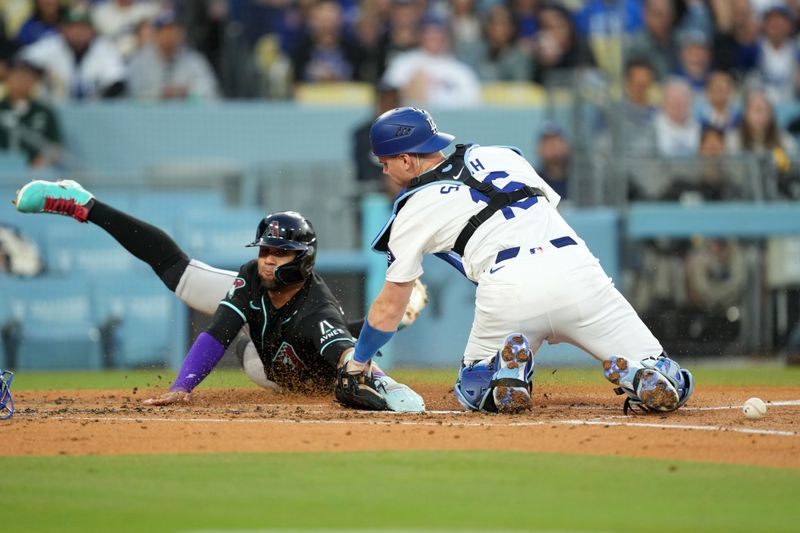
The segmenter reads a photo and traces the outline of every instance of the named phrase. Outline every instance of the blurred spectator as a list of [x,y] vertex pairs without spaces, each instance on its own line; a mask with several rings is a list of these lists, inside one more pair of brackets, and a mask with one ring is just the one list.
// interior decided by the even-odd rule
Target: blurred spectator
[[456,59],[450,52],[450,35],[446,22],[437,18],[428,18],[423,22],[420,48],[397,56],[388,66],[382,80],[384,84],[400,88],[403,104],[449,108],[455,108],[473,106],[480,103],[480,83],[473,69],[468,65]]
[[526,81],[530,79],[530,59],[517,44],[514,21],[508,8],[501,4],[497,4],[490,8],[485,16],[484,29],[484,38],[476,42],[468,44],[462,43],[457,50],[457,56],[466,63],[475,66],[480,81]]
[[0,274],[6,274],[18,276],[34,276],[40,274],[44,269],[44,264],[39,250],[35,243],[17,228],[0,223]]
[[379,79],[385,68],[380,48],[383,35],[383,27],[381,18],[376,11],[361,11],[355,22],[355,30],[354,37],[361,54],[358,71],[356,78],[360,80],[375,83]]
[[627,40],[629,36],[640,31],[643,27],[643,12],[641,0],[587,0],[583,8],[577,9],[574,18],[578,32],[583,39],[588,43],[595,57],[598,67],[617,80],[624,66],[620,63],[623,58],[623,42]]
[[[281,50],[286,53],[293,49],[302,35],[304,21],[308,20],[308,11],[314,2],[307,0],[228,0],[227,5],[229,19],[232,23],[231,29],[241,34],[247,46],[251,49],[264,35],[277,35],[280,43]],[[199,0],[183,0],[188,4]]]
[[711,68],[711,56],[710,43],[706,34],[698,30],[687,30],[678,37],[680,48],[678,67],[673,74],[683,79],[690,85],[696,96],[700,96],[704,93],[707,77]]
[[180,99],[191,98],[208,99],[217,97],[217,81],[211,68],[205,57],[185,44],[185,31],[172,12],[166,12],[159,16],[154,23],[155,31],[155,41],[138,52],[131,60],[129,67],[129,83],[131,96],[138,98],[155,99]]
[[448,17],[451,27],[453,49],[457,51],[465,47],[470,47],[477,43],[482,41],[482,24],[476,13],[476,0],[449,0],[449,12]]
[[57,118],[53,110],[35,98],[34,94],[41,72],[31,64],[18,60],[12,64],[7,77],[7,94],[0,102],[0,148],[6,150],[23,151],[27,157],[29,165],[33,167],[42,167],[51,165],[57,160],[61,151],[61,134]]
[[727,165],[728,161],[725,157],[725,135],[723,131],[712,127],[702,129],[699,153],[699,172],[696,176],[679,177],[675,178],[664,193],[662,200],[692,204],[696,204],[708,201],[729,201],[743,198],[743,193],[733,180],[729,174]]
[[644,28],[632,35],[628,42],[626,53],[627,57],[646,58],[652,65],[657,79],[662,80],[670,73],[675,71],[678,65],[678,58],[676,53],[678,48],[673,29],[675,15],[672,0],[646,0],[644,6]]
[[6,29],[6,22],[2,12],[0,15],[0,85],[4,82],[11,62],[17,51],[17,45],[13,40],[9,38]]
[[788,132],[778,127],[774,114],[773,106],[767,98],[764,91],[757,89],[751,89],[745,94],[743,117],[738,129],[726,138],[726,148],[728,153],[735,154],[743,152],[751,152],[757,155],[772,154],[775,158],[776,162],[790,159],[797,156],[797,149],[796,142]]
[[400,54],[414,50],[420,46],[420,28],[425,8],[419,0],[388,0],[392,3],[389,12],[388,29],[380,43],[379,50],[379,64],[378,75],[383,76],[388,65]]
[[[182,22],[186,32],[186,42],[205,56],[220,81],[223,75],[223,57],[224,53],[235,54],[237,52],[225,47],[230,45],[231,35],[236,35],[238,40],[241,36],[240,27],[230,20],[230,0],[170,0],[178,19]],[[249,51],[254,47],[250,46]]]
[[[745,95],[743,117],[740,127],[726,138],[726,149],[729,154],[749,153],[754,154],[769,169],[774,169],[776,175],[775,184],[775,193],[785,198],[800,199],[800,177],[791,162],[798,157],[797,145],[793,137],[786,131],[778,127],[775,117],[773,107],[762,90],[752,89]],[[764,175],[771,175],[766,170]]]
[[639,31],[643,26],[643,15],[642,4],[640,0],[587,0],[584,7],[576,12],[575,17],[576,25],[580,34],[591,40],[596,36],[606,36],[619,35],[624,32],[630,34]]
[[758,20],[753,14],[749,0],[722,0],[712,2],[713,12],[717,29],[714,39],[714,62],[717,69],[728,71],[733,71],[738,79],[755,67],[759,52],[760,25]]
[[701,126],[706,127],[712,127],[726,133],[737,128],[741,120],[741,111],[734,101],[735,84],[733,79],[729,73],[721,70],[716,70],[709,73],[706,89],[706,98],[700,113]]
[[549,3],[542,6],[539,12],[539,19],[540,29],[537,34],[533,60],[532,77],[533,81],[542,84],[572,85],[572,79],[567,75],[579,67],[592,67],[596,64],[592,53],[585,41],[576,31],[570,11],[559,4]]
[[45,81],[50,95],[53,99],[62,101],[68,99],[77,100],[120,97],[125,93],[125,68],[122,60],[112,43],[101,37],[96,36],[89,13],[85,8],[77,7],[69,10],[65,16],[61,26],[61,33],[46,37],[23,49],[21,53],[24,59],[31,62],[45,72]]
[[678,78],[671,78],[664,84],[662,104],[654,119],[656,139],[658,154],[665,157],[686,157],[696,155],[699,146],[700,134],[700,125],[692,115],[692,91],[687,82]]
[[794,95],[796,78],[798,74],[797,62],[800,50],[793,36],[794,30],[794,20],[789,10],[784,6],[774,6],[766,11],[762,20],[763,38],[759,41],[758,58],[755,72],[764,88],[769,99],[774,103],[779,103],[791,101]]
[[19,46],[26,46],[32,44],[45,37],[56,34],[59,32],[61,22],[66,14],[67,8],[63,6],[61,0],[35,0],[33,14],[25,22],[18,31],[16,39]]
[[511,0],[509,3],[513,18],[516,21],[518,40],[521,47],[526,54],[531,55],[535,48],[535,43],[536,35],[539,30],[539,24],[538,13],[540,0]]
[[400,93],[396,88],[379,84],[376,88],[374,116],[359,126],[352,135],[353,160],[355,164],[358,183],[374,191],[377,184],[391,202],[402,188],[384,174],[382,165],[372,153],[369,134],[374,119],[383,113],[400,106]]
[[656,146],[654,120],[656,113],[656,108],[650,102],[650,94],[654,84],[655,74],[650,62],[644,59],[632,59],[627,63],[625,71],[624,91],[625,93],[622,102],[621,125],[622,129],[622,146],[625,153],[630,155],[651,156],[656,153]]
[[137,31],[141,23],[155,19],[161,8],[160,4],[154,0],[106,0],[92,7],[92,17],[94,25],[98,33],[112,41],[115,45],[117,50],[124,60],[129,60],[138,49],[138,40]]
[[537,173],[565,200],[569,200],[569,186],[571,167],[571,147],[563,131],[557,125],[546,125],[539,136],[537,147],[539,162],[537,166]]
[[741,327],[741,315],[744,305],[744,297],[747,284],[747,271],[745,255],[741,245],[737,241],[730,239],[706,239],[694,242],[686,258],[686,272],[687,292],[690,304],[687,311],[690,316],[687,332],[689,338],[714,347],[710,351],[714,353],[722,354],[727,344],[736,340]]
[[308,33],[292,52],[292,60],[295,82],[306,82],[350,81],[356,79],[361,55],[359,45],[344,34],[341,6],[334,0],[321,0],[312,9],[308,27]]

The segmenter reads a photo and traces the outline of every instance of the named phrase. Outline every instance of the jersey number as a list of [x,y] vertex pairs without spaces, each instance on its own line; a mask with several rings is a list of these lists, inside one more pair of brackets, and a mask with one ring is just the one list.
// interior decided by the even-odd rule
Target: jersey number
[[[507,220],[515,217],[512,207],[527,209],[538,202],[538,198],[534,196],[516,202],[506,207],[501,210],[504,216]],[[492,184],[493,181],[508,177],[508,173],[501,171],[495,171],[488,174],[482,183]],[[499,190],[503,192],[512,192],[525,186],[525,184],[514,181],[510,181]],[[477,190],[471,188],[470,192],[473,202],[483,202],[488,204],[488,197]]]

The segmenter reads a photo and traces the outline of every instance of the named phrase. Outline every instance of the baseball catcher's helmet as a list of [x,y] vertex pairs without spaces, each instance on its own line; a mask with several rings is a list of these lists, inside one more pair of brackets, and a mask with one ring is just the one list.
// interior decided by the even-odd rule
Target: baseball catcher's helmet
[[309,277],[313,271],[316,255],[316,237],[314,229],[308,220],[297,212],[291,211],[271,213],[261,220],[257,228],[256,239],[246,246],[252,247],[261,246],[277,248],[287,250],[294,250],[299,252],[295,259],[290,262],[275,269],[275,277],[278,287],[302,281]]
[[403,154],[424,154],[437,152],[448,146],[456,137],[439,131],[430,114],[425,110],[409,107],[403,107],[388,111],[377,118],[371,127],[370,132],[371,147],[374,154],[379,157]]
[[10,392],[10,388],[13,377],[13,372],[0,370],[0,420],[11,418],[14,412],[14,403]]

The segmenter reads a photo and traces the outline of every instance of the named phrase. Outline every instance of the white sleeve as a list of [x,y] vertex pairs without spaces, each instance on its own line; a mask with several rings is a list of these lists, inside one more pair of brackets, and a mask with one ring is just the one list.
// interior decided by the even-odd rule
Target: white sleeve
[[99,81],[102,88],[104,89],[109,87],[115,83],[125,80],[126,76],[125,66],[121,57],[112,43],[104,38],[99,38],[102,40],[97,43],[97,52],[94,73]]
[[429,234],[416,222],[412,212],[410,210],[399,213],[392,226],[390,239],[388,244],[386,280],[399,283],[411,281],[421,276],[423,272],[422,261],[429,239]]
[[40,68],[46,68],[51,57],[53,57],[56,51],[56,47],[51,39],[46,38],[25,47],[19,52],[20,57],[36,66]]

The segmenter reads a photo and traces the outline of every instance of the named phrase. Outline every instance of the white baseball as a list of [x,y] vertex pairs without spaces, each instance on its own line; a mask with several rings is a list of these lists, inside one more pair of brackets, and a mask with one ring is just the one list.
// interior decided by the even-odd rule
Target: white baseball
[[751,419],[759,419],[765,416],[767,410],[767,406],[764,401],[759,398],[755,397],[747,400],[743,406],[743,413],[746,418]]

